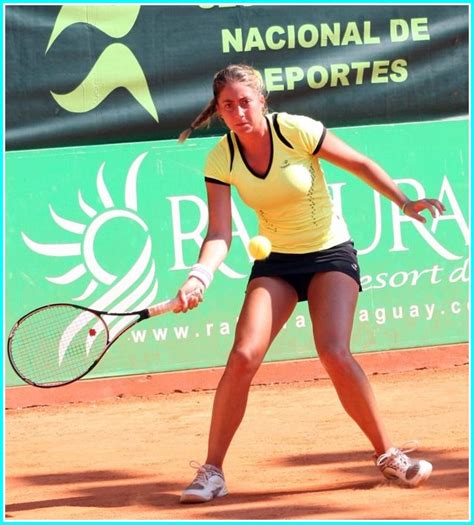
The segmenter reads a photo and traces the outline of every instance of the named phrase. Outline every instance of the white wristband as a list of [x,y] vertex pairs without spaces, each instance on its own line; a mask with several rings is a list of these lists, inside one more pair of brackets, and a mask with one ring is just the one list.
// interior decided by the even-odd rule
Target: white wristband
[[203,284],[206,290],[211,283],[213,279],[213,272],[204,265],[199,263],[195,263],[197,264],[193,265],[189,274],[188,277],[194,277],[200,280]]

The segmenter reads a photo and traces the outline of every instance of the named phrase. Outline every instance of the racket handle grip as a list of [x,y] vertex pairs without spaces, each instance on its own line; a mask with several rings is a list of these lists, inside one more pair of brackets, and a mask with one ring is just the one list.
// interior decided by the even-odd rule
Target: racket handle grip
[[156,304],[149,307],[148,310],[149,317],[157,316],[174,310],[178,306],[180,305],[180,300],[177,298],[173,298]]

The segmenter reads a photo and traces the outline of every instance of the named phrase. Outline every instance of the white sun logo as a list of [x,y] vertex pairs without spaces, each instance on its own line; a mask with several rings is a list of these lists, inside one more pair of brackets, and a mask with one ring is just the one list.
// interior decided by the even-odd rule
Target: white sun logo
[[[75,222],[59,216],[49,204],[50,213],[55,223],[64,230],[81,237],[77,242],[57,244],[35,242],[23,232],[21,234],[24,241],[31,250],[39,254],[52,257],[69,257],[75,259],[73,267],[62,275],[45,278],[56,285],[68,285],[84,277],[88,279],[84,291],[78,296],[73,298],[74,301],[85,301],[95,295],[100,295],[88,306],[93,309],[120,312],[140,310],[149,307],[157,295],[158,283],[155,273],[155,264],[152,258],[152,245],[148,227],[137,212],[137,178],[140,165],[147,154],[146,152],[135,158],[128,171],[124,191],[124,209],[116,206],[104,181],[104,161],[97,172],[97,192],[104,210],[98,211],[84,201],[80,189],[78,193],[78,204],[88,219],[87,223]],[[130,221],[143,231],[143,246],[136,259],[124,274],[118,275],[109,272],[99,263],[96,252],[98,235],[107,223],[116,219]],[[130,320],[109,318],[108,323],[112,337],[122,329]]]

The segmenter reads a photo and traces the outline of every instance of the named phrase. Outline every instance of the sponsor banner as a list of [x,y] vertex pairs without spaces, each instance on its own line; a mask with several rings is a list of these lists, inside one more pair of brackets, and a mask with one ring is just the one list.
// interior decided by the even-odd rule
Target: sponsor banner
[[[154,140],[176,138],[210,100],[213,73],[229,63],[248,63],[260,70],[270,95],[271,110],[306,114],[322,121],[329,127],[432,120],[468,114],[468,73],[469,5],[463,5],[218,5],[67,4],[61,5],[8,5],[5,9],[6,33],[6,145],[9,150]],[[203,134],[220,134],[219,123]]]
[[[201,138],[181,144],[169,141],[11,152],[6,155],[6,325],[8,330],[17,318],[36,307],[50,302],[73,302],[100,309],[129,310],[174,296],[197,257],[207,227],[207,210],[202,165],[216,138]],[[446,204],[446,214],[422,225],[402,216],[398,208],[351,175],[328,164],[322,164],[336,205],[346,220],[358,250],[364,291],[360,294],[355,319],[352,351],[361,352],[461,342],[468,340],[468,176],[468,121],[453,121],[334,130],[339,136],[383,165],[411,198],[434,197]],[[233,240],[230,253],[218,271],[201,307],[184,314],[169,314],[145,321],[118,341],[90,377],[97,377],[188,369],[222,365],[226,362],[251,266],[246,243],[257,231],[256,219],[233,192]],[[267,360],[299,359],[315,356],[307,303],[300,303],[268,353]],[[20,384],[7,365],[7,385]]]

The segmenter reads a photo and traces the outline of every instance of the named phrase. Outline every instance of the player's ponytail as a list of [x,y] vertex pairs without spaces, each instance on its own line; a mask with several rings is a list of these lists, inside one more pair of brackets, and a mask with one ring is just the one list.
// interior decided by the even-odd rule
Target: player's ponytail
[[214,97],[194,120],[189,127],[182,132],[179,136],[178,141],[183,142],[188,138],[195,129],[202,127],[206,125],[209,125],[212,118],[216,111],[216,102]]

